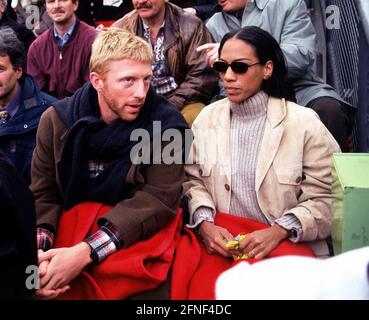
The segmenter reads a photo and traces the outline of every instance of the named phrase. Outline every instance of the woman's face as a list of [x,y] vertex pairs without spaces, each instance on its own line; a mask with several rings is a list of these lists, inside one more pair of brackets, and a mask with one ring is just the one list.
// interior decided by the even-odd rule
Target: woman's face
[[[239,39],[231,38],[223,46],[219,60],[228,64],[236,61],[241,63],[245,63],[250,66],[245,73],[240,73],[233,71],[231,67],[229,67],[223,72],[219,72],[220,76],[223,81],[229,100],[235,103],[239,103],[244,101],[257,93],[261,90],[263,81],[271,76],[273,69],[273,63],[269,60],[265,65],[261,65],[253,47],[249,44]],[[242,70],[242,65],[240,69]]]

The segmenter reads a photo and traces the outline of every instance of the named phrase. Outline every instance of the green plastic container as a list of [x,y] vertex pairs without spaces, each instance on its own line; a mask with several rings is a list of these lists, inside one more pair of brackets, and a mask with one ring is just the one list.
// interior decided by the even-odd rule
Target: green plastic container
[[333,199],[333,215],[332,236],[334,253],[337,254],[365,246],[369,246],[369,154],[349,154],[334,154],[333,159],[333,181],[332,185]]

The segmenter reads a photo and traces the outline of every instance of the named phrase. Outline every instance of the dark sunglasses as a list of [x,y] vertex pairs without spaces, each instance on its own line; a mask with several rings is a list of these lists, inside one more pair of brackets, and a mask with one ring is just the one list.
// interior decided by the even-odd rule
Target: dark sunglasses
[[239,61],[233,61],[233,62],[229,64],[224,61],[218,60],[213,63],[213,69],[217,72],[222,73],[226,73],[226,72],[230,66],[232,70],[232,71],[237,74],[242,74],[247,72],[249,68],[256,65],[261,64],[260,62],[249,65],[249,64]]

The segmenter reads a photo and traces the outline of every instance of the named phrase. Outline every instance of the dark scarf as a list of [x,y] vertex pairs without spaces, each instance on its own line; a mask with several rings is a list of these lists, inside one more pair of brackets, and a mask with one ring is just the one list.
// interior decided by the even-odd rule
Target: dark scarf
[[[161,132],[172,127],[183,131],[188,127],[180,112],[163,98],[158,95],[150,88],[144,104],[137,119],[131,122],[123,121],[119,119],[108,125],[100,117],[100,111],[98,103],[97,93],[90,83],[86,83],[83,87],[78,90],[72,97],[64,99],[55,105],[55,109],[66,125],[69,130],[63,149],[61,161],[59,167],[61,188],[64,194],[64,209],[67,210],[80,203],[86,201],[100,202],[109,205],[114,205],[128,196],[130,190],[126,185],[126,177],[131,166],[130,151],[137,142],[130,140],[131,132],[136,129],[145,129],[153,139],[153,121],[161,121]],[[89,160],[95,160],[107,164],[103,172],[95,178],[89,178]]]

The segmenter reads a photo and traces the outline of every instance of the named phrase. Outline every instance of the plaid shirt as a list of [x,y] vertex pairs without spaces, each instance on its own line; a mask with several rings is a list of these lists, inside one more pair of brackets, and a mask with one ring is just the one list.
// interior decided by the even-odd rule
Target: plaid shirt
[[5,110],[0,110],[0,127],[4,126],[3,125],[7,123],[10,118],[10,114]]
[[8,104],[9,105],[4,106],[0,106],[0,127],[1,127],[7,123],[10,119],[12,117],[16,114],[19,108],[20,102],[21,90],[21,86],[18,86],[17,90],[15,95]]
[[107,165],[107,163],[94,160],[90,160],[89,163],[89,177],[91,178],[95,178],[97,177],[103,172]]
[[94,264],[97,264],[104,260],[107,257],[115,252],[122,247],[122,240],[119,233],[114,226],[110,222],[106,222],[103,226],[101,226],[99,230],[92,235],[83,240],[90,245],[91,251],[91,256]]
[[[106,222],[105,224],[101,226],[99,230],[92,235],[88,237],[84,240],[91,248],[91,256],[94,264],[97,264],[104,260],[107,257],[121,248],[122,244],[122,240],[120,235],[114,226],[110,222]],[[42,249],[43,251],[47,251],[53,247],[54,238],[54,234],[48,230],[43,228],[37,228],[37,245],[38,249]]]
[[48,230],[43,228],[37,228],[37,248],[42,250],[45,251],[46,251],[52,248],[54,239],[54,234]]
[[[114,226],[110,222],[106,222],[105,224],[101,226],[99,230],[92,235],[88,237],[84,240],[90,246],[91,250],[91,255],[93,263],[97,264],[116,251],[121,248],[122,240],[120,235]],[[46,251],[53,248],[54,234],[48,230],[43,228],[37,228],[37,243],[38,249],[43,249],[41,250]],[[97,161],[93,160],[89,160],[89,174],[90,178],[95,178],[104,171],[107,163]]]
[[[159,95],[164,95],[169,93],[175,90],[178,86],[175,80],[170,71],[164,52],[164,30],[165,22],[163,22],[158,33],[157,39],[155,44],[153,48],[154,58],[154,62],[152,65],[153,77],[151,83],[152,86]],[[151,45],[150,34],[150,28],[144,24],[144,37],[147,42]]]

